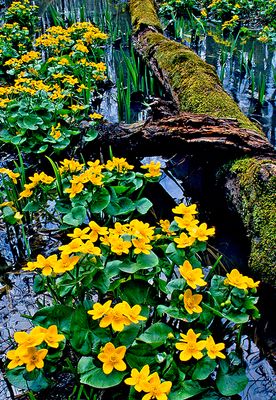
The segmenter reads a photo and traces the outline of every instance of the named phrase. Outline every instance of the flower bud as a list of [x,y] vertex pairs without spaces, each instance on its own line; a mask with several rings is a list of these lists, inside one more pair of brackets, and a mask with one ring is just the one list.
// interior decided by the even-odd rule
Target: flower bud
[[184,299],[184,295],[182,293],[181,295],[180,293],[179,298],[180,301]]

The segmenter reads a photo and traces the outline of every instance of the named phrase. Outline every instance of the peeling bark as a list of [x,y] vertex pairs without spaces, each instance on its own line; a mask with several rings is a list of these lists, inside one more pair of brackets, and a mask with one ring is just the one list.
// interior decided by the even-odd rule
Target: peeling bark
[[114,149],[122,148],[122,146],[127,146],[132,151],[138,153],[173,154],[180,151],[189,153],[194,152],[212,152],[221,157],[226,155],[231,158],[243,155],[261,155],[274,157],[273,147],[269,144],[267,140],[253,130],[241,128],[239,123],[235,119],[217,118],[206,115],[202,115],[187,113],[181,113],[177,115],[155,121],[145,121],[132,124],[102,124],[99,129],[100,134],[98,140],[100,144],[111,144]]

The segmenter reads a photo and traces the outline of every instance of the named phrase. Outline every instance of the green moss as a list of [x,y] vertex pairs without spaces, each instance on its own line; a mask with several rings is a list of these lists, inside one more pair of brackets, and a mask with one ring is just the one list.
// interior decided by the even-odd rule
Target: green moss
[[158,31],[162,31],[162,27],[159,19],[156,12],[153,0],[130,0],[129,5],[130,3],[131,23],[132,21],[133,30],[135,33],[141,29],[141,27],[148,26],[156,28]]
[[265,282],[276,286],[276,280],[276,218],[276,162],[269,160],[260,160],[253,158],[240,160],[235,162],[230,169],[232,173],[238,180],[240,188],[241,208],[239,211],[249,234],[251,241],[251,251],[249,265],[253,272]]
[[259,131],[258,127],[247,118],[241,111],[235,102],[223,89],[216,73],[215,68],[206,63],[191,50],[185,46],[168,39],[161,34],[148,31],[145,35],[147,43],[147,55],[153,54],[157,61],[159,67],[166,73],[172,88],[178,98],[180,111],[211,115],[216,117],[233,118],[237,119],[240,123],[242,127]]

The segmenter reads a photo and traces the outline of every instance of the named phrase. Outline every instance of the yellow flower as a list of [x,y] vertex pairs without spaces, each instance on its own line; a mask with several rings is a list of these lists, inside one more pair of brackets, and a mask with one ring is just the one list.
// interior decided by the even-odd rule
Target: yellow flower
[[160,171],[161,167],[161,163],[160,162],[156,162],[152,161],[148,164],[146,164],[140,167],[143,169],[148,169],[148,171],[149,172],[145,173],[145,177],[150,178],[158,177],[162,175],[162,172]]
[[7,366],[8,369],[12,369],[18,367],[18,366],[22,366],[24,362],[23,363],[22,356],[22,351],[21,351],[17,348],[18,349],[8,351],[6,356],[7,356],[8,359],[11,360]]
[[89,240],[90,241],[85,242],[81,247],[79,251],[84,254],[90,254],[98,256],[102,255],[101,254],[101,249],[98,247],[94,246],[93,242]]
[[26,368],[28,372],[32,371],[36,368],[40,369],[44,367],[44,361],[43,361],[49,351],[46,349],[37,350],[35,347],[31,347],[27,349],[26,353],[23,354],[22,357],[23,362],[26,364]]
[[170,226],[171,224],[169,220],[161,220],[160,219],[159,224],[161,227],[162,231],[166,233],[169,236],[176,235],[176,233],[170,230]]
[[124,241],[123,239],[118,236],[113,235],[115,236],[109,236],[109,240],[111,247],[111,251],[116,254],[118,255],[122,255],[123,253],[128,254],[129,254],[129,249],[132,245],[132,243],[128,241]]
[[182,232],[179,238],[175,238],[174,241],[175,242],[177,243],[177,247],[180,248],[185,248],[191,246],[195,242],[195,238],[191,237],[189,237],[186,233]]
[[136,219],[130,221],[129,228],[130,226],[129,233],[134,236],[135,236],[140,239],[146,239],[149,241],[153,239],[154,235],[154,227],[149,227],[151,226],[147,223],[145,223]]
[[54,272],[58,274],[59,273],[65,273],[65,272],[73,270],[80,258],[79,256],[74,256],[70,257],[68,254],[62,253],[61,252],[61,257],[58,261],[56,265],[54,267]]
[[180,229],[185,229],[189,230],[189,229],[194,227],[198,224],[199,220],[195,219],[193,215],[189,214],[185,214],[181,217],[177,217],[179,216],[174,217],[174,219],[178,225]]
[[69,188],[65,189],[65,192],[68,193],[70,198],[74,198],[78,193],[81,193],[84,187],[84,185],[80,182],[78,183],[73,183],[71,187],[72,188]]
[[90,221],[89,224],[89,226],[92,232],[89,235],[89,239],[93,242],[94,242],[98,239],[98,235],[100,235],[104,236],[108,234],[108,228],[106,227],[102,227],[98,225],[95,221]]
[[37,257],[37,261],[33,262],[29,262],[27,263],[27,267],[24,267],[23,270],[30,271],[32,271],[37,268],[42,269],[42,274],[46,276],[50,275],[54,270],[55,267],[57,263],[57,255],[52,255],[47,258],[46,258],[42,255],[38,255]]
[[198,360],[202,358],[203,356],[202,350],[205,348],[205,341],[203,340],[197,342],[197,338],[201,335],[199,334],[201,333],[197,334],[191,329],[189,329],[186,335],[185,335],[181,333],[180,335],[181,337],[180,341],[182,341],[175,344],[176,348],[181,351],[180,356],[180,360],[183,361],[187,361],[191,359],[192,358],[194,358]]
[[61,246],[59,248],[63,253],[68,255],[74,252],[80,252],[82,247],[84,243],[83,242],[80,238],[75,238],[77,239],[73,239],[69,244]]
[[223,350],[225,348],[225,344],[223,343],[221,343],[215,344],[214,340],[212,336],[209,336],[206,340],[205,345],[207,350],[207,354],[209,358],[214,359],[217,357],[225,359],[227,357],[220,351]]
[[194,289],[195,289],[197,285],[200,286],[205,286],[207,283],[202,279],[204,275],[201,268],[195,268],[195,270],[187,259],[183,264],[183,265],[179,267],[179,271],[181,275],[186,281],[189,286]]
[[47,344],[50,347],[54,348],[58,348],[59,344],[59,342],[65,339],[65,336],[62,334],[58,334],[57,326],[55,325],[51,325],[48,329],[40,327],[42,333],[44,333],[44,340]]
[[184,294],[184,306],[186,310],[189,314],[197,313],[201,313],[202,312],[202,308],[199,305],[199,304],[202,300],[202,296],[203,297],[201,294],[197,294],[193,295],[191,290],[189,289],[187,289]]
[[213,236],[215,233],[215,228],[211,228],[207,229],[207,224],[205,223],[203,223],[198,226],[195,226],[188,229],[190,236],[200,241],[204,241],[208,240],[208,236]]
[[108,342],[104,347],[98,356],[98,358],[102,363],[103,361],[103,371],[105,374],[109,374],[115,369],[119,371],[125,371],[126,369],[126,365],[123,359],[125,355],[126,350],[126,346],[122,346],[115,348],[114,345],[110,342]]
[[93,320],[96,320],[101,318],[110,310],[111,300],[109,300],[102,305],[100,303],[96,303],[93,305],[93,309],[88,311],[88,314],[91,315]]
[[134,254],[139,254],[141,253],[146,254],[150,254],[150,249],[151,251],[152,247],[150,244],[149,245],[145,239],[132,239],[132,244],[133,244],[135,248],[134,250]]
[[40,327],[34,327],[36,328],[32,329],[30,333],[24,332],[23,331],[15,332],[14,337],[15,342],[19,344],[19,348],[27,348],[37,346],[41,344],[43,342],[44,338],[44,334],[41,332]]
[[116,168],[117,172],[122,173],[129,171],[127,170],[131,170],[135,167],[132,165],[128,164],[128,163],[125,158],[119,158],[113,157],[112,160],[108,160],[108,161],[105,166],[107,170],[111,171]]
[[144,383],[148,381],[149,376],[150,372],[149,365],[144,365],[140,372],[135,368],[131,370],[131,377],[128,378],[123,381],[128,385],[133,386],[134,386],[135,390],[139,392],[140,392],[144,389],[143,388]]
[[198,213],[198,211],[196,211],[196,204],[193,204],[189,206],[184,205],[186,204],[181,203],[181,204],[172,209],[172,212],[176,214],[189,215],[193,215]]
[[125,307],[124,314],[129,320],[131,322],[136,324],[140,322],[138,321],[146,320],[147,318],[141,315],[140,314],[141,310],[141,306],[139,305],[135,305],[132,307],[125,301],[122,302],[122,303]]
[[114,306],[114,308],[110,308],[106,313],[102,320],[100,322],[99,326],[103,328],[107,327],[107,326],[111,325],[113,330],[115,331],[119,331],[119,332],[123,330],[125,325],[130,325],[131,321],[126,316],[127,312],[126,307],[124,303],[119,303]]
[[20,175],[19,173],[15,173],[12,171],[6,168],[0,168],[0,174],[4,174],[8,175],[8,176],[13,182],[14,183],[16,184],[17,182],[17,178],[21,176]]
[[68,237],[75,238],[79,238],[83,240],[88,239],[89,239],[89,235],[87,233],[91,230],[89,229],[91,228],[87,227],[83,229],[77,228],[74,229],[73,233],[67,234]]
[[154,372],[153,374],[149,376],[148,381],[144,382],[142,389],[144,392],[148,392],[142,398],[142,400],[149,400],[153,399],[162,400],[166,400],[168,399],[167,395],[168,395],[171,389],[172,383],[171,381],[166,381],[161,383],[160,378],[157,372]]
[[245,277],[236,269],[233,269],[231,272],[226,274],[226,279],[224,280],[224,284],[226,285],[230,285],[236,287],[240,289],[247,289],[247,281]]
[[95,113],[89,114],[89,117],[92,119],[102,119],[103,117],[103,115],[98,113],[97,113],[93,112]]
[[249,289],[250,288],[257,288],[259,286],[260,282],[261,281],[254,282],[252,278],[245,276],[244,277],[244,278]]

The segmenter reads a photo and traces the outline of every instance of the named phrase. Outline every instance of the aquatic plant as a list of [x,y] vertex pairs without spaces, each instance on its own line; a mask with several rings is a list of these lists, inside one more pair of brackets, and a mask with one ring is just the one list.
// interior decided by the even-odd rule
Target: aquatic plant
[[[201,254],[206,250],[206,241],[215,234],[215,229],[197,219],[198,212],[196,204],[186,205],[182,203],[172,209],[173,218],[150,224],[147,214],[153,204],[141,195],[147,182],[157,182],[162,173],[159,162],[151,162],[142,166],[144,173],[138,172],[125,159],[113,157],[103,165],[98,160],[81,163],[76,160],[64,160],[56,172],[59,182],[40,173],[28,180],[21,198],[27,197],[32,203],[39,198],[45,185],[51,187],[57,198],[56,209],[62,210],[69,206],[71,211],[63,217],[63,225],[71,226],[58,249],[52,248],[48,254],[39,254],[24,266],[22,270],[34,273],[34,289],[38,294],[47,293],[51,300],[51,306],[41,306],[35,314],[29,317],[34,326],[29,332],[20,331],[14,334],[15,347],[7,352],[7,379],[14,385],[38,393],[55,384],[55,380],[61,372],[74,376],[74,386],[67,398],[79,398],[84,393],[87,398],[96,399],[104,389],[112,400],[114,391],[125,398],[159,398],[175,400],[188,394],[203,399],[218,395],[231,396],[241,392],[247,383],[240,347],[242,327],[252,318],[258,318],[256,290],[259,284],[235,269],[223,276],[215,273],[219,260],[212,266],[203,266]],[[20,178],[9,171],[8,175],[11,180]],[[139,189],[137,200],[129,199]]]
[[[47,29],[45,33],[39,36],[32,42],[33,50],[27,51],[23,40],[20,52],[14,47],[9,59],[6,52],[1,51],[3,62],[3,70],[6,82],[0,89],[0,141],[17,146],[26,153],[34,152],[41,153],[47,151],[58,152],[66,148],[72,141],[76,135],[82,134],[83,142],[92,140],[96,136],[94,127],[98,124],[98,120],[89,116],[93,115],[91,102],[100,82],[105,79],[106,66],[103,61],[104,50],[102,46],[108,35],[103,33],[90,22],[77,22],[68,27],[54,26]],[[90,128],[85,132],[80,131],[79,124],[82,119],[87,119]],[[8,35],[7,24],[3,24],[2,30],[4,35]],[[4,36],[3,43],[8,36]],[[8,7],[6,14],[10,11]]]

